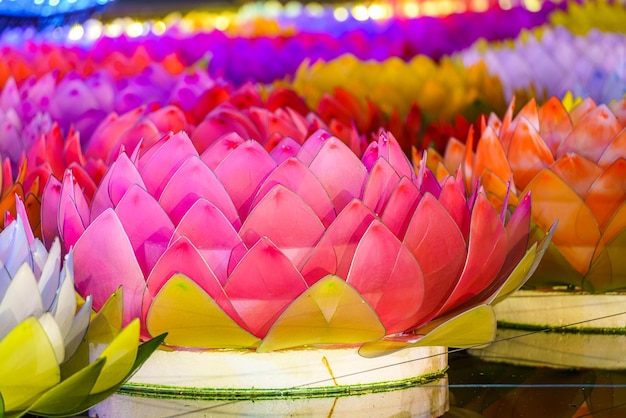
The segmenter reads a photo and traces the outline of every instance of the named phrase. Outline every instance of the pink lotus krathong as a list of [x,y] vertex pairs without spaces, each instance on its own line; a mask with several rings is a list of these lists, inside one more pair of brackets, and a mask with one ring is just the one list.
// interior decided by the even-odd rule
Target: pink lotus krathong
[[495,212],[481,188],[467,198],[461,176],[448,177],[439,182],[427,168],[416,172],[392,135],[382,131],[360,157],[337,138],[320,129],[301,144],[286,137],[269,152],[258,143],[233,133],[225,135],[199,154],[185,131],[168,135],[147,148],[137,147],[130,155],[122,151],[109,168],[92,199],[88,201],[67,170],[62,183],[51,177],[45,188],[42,206],[43,237],[60,235],[66,249],[74,248],[76,286],[79,292],[92,294],[96,310],[120,284],[125,288],[125,322],[140,316],[144,338],[167,331],[166,345],[191,348],[252,348],[260,352],[319,344],[374,344],[399,335],[422,335],[443,319],[480,311],[483,333],[473,339],[464,334],[436,345],[468,345],[488,342],[495,334],[495,318],[488,304],[519,288],[533,271],[549,239],[527,251],[530,220],[530,196],[523,197],[515,211]]

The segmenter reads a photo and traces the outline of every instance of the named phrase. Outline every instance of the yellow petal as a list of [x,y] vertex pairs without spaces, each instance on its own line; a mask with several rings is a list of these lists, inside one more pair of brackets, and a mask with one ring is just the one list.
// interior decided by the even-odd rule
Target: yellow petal
[[385,329],[374,311],[358,292],[338,276],[328,275],[309,288],[292,303],[278,319],[259,346],[257,351],[266,352],[286,348],[315,344],[357,344],[382,338],[385,334]]
[[123,289],[120,287],[116,292],[112,294],[99,311],[92,319],[90,323],[86,338],[90,343],[99,344],[106,344],[111,342],[122,331],[123,305]]
[[7,412],[22,410],[28,407],[40,394],[60,381],[60,371],[53,348],[47,337],[46,333],[38,320],[34,317],[29,317],[23,321],[10,331],[0,343],[0,389],[4,402],[4,407]]
[[496,326],[496,318],[492,307],[488,305],[480,305],[459,314],[436,319],[414,332],[426,334],[416,341],[390,338],[364,344],[359,350],[359,354],[368,358],[390,354],[405,348],[424,346],[439,346],[465,348],[474,347],[492,342],[495,338]]
[[201,288],[192,280],[181,274],[176,274],[163,286],[153,301],[148,313],[146,321],[148,332],[152,335],[157,335],[168,332],[165,342],[170,345],[177,346],[203,348],[242,348],[255,347],[260,340],[242,328],[220,308],[218,304]]
[[105,358],[106,362],[99,376],[90,393],[95,394],[106,390],[118,384],[126,377],[133,367],[137,354],[139,339],[139,320],[135,319],[128,324],[116,338],[104,349],[99,358]]

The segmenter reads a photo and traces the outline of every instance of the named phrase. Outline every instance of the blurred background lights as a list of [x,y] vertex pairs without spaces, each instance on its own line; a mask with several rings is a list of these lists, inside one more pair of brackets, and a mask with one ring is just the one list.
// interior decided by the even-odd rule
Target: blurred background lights
[[334,17],[337,21],[342,22],[347,20],[349,16],[349,14],[348,10],[344,7],[338,7],[334,10],[333,15]]

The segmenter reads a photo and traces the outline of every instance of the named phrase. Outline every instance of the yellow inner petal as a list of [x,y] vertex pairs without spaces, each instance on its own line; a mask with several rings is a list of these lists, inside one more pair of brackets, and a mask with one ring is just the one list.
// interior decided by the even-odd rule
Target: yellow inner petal
[[202,289],[194,282],[183,274],[176,274],[163,286],[155,298],[149,310],[146,321],[148,332],[154,336],[168,332],[165,342],[170,345],[186,347],[205,348],[247,348],[256,346],[260,340],[242,328],[220,308],[218,304]]
[[258,352],[266,352],[281,349],[314,344],[357,344],[382,338],[385,334],[385,329],[376,313],[357,291],[339,277],[334,275],[328,275],[316,283],[296,299],[277,320],[257,349]]

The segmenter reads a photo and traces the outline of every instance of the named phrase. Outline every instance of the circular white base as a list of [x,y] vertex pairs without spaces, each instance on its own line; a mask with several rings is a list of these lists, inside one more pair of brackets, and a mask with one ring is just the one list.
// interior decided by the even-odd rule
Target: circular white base
[[199,352],[185,351],[156,351],[124,387],[122,391],[142,396],[156,397],[197,398],[218,400],[306,398],[386,391],[406,388],[441,377],[447,368],[447,350],[443,347],[421,347],[402,350],[390,355],[374,358],[364,358],[358,355],[358,348],[354,347],[285,350],[267,353],[258,353],[246,350],[219,350]]
[[485,361],[535,367],[546,367],[562,369],[581,368],[585,369],[624,370],[626,366],[626,356],[624,356],[624,347],[626,347],[626,335],[573,334],[569,333],[541,332],[532,332],[510,329],[498,329],[495,342],[483,348],[469,350],[470,354],[477,356]]
[[206,401],[144,398],[117,394],[109,398],[90,411],[91,417],[108,418],[130,417],[137,418],[161,418],[179,416],[189,418],[218,416],[223,417],[239,417],[243,416],[266,417],[356,417],[360,416],[375,417],[413,417],[424,418],[442,416],[448,409],[448,398],[447,381],[445,377],[425,385],[396,391],[359,395],[308,399],[243,401]]
[[592,294],[552,291],[528,291],[524,290],[515,293],[494,307],[499,325],[528,329],[556,329],[567,332],[580,332],[618,334],[626,334],[626,294]]

